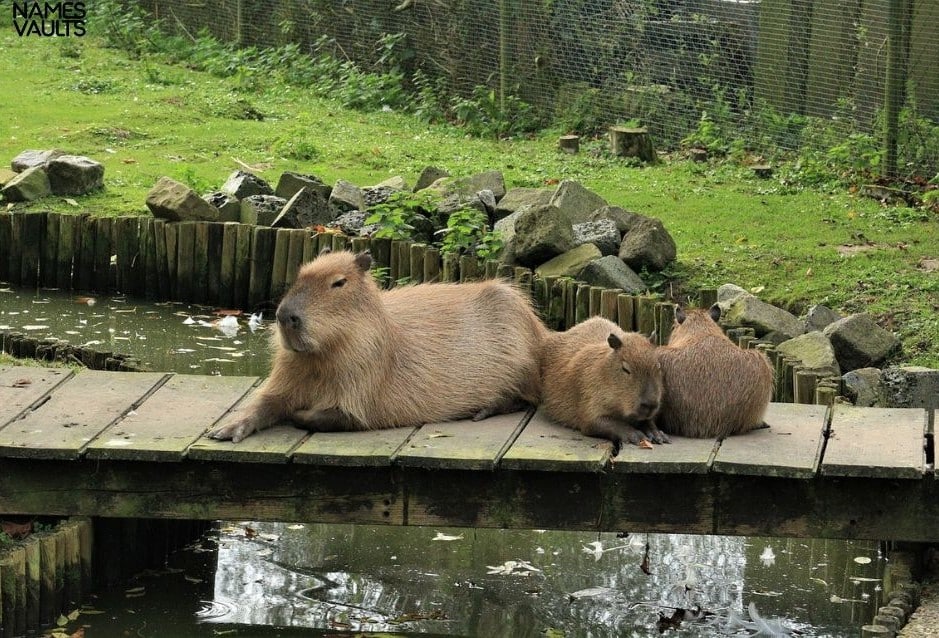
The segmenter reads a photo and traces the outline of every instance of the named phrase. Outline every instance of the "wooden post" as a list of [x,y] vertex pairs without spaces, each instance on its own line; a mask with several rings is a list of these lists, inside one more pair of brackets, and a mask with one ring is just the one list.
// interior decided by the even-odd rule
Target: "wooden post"
[[273,300],[279,300],[283,295],[286,289],[287,283],[287,264],[288,260],[291,230],[286,228],[279,228],[275,230],[275,238],[270,286],[269,293],[269,298]]
[[435,283],[441,281],[441,261],[439,249],[431,246],[427,246],[424,252],[423,271],[423,281],[427,283]]
[[579,146],[580,136],[576,135],[564,135],[559,137],[558,144],[560,150],[570,154],[575,154],[579,152]]
[[894,638],[895,634],[889,629],[880,625],[865,625],[861,627],[861,638]]
[[704,288],[699,291],[698,299],[699,307],[707,309],[717,302],[717,289],[709,288]]
[[39,540],[34,534],[21,541],[25,554],[25,590],[26,630],[31,633],[40,629],[42,623],[40,614],[41,600],[41,553]]
[[337,252],[342,251],[348,250],[350,239],[345,235],[336,233],[331,235],[331,246],[332,250]]
[[514,277],[514,265],[504,263],[500,263],[496,270],[496,277],[507,281],[511,281]]
[[600,316],[616,323],[618,319],[618,296],[624,291],[620,289],[604,289],[601,294],[600,305]]
[[377,266],[390,269],[391,263],[391,248],[392,240],[385,238],[372,238],[370,242],[371,246],[371,251],[373,259]]
[[562,291],[563,302],[562,305],[561,328],[565,329],[569,329],[577,324],[577,294],[579,283],[570,277],[566,277],[561,279],[560,283]]
[[317,234],[307,231],[304,239],[302,257],[302,263],[307,263],[314,260],[318,253],[318,238]]
[[[163,301],[171,299],[170,273],[168,269],[168,260],[166,240],[166,219],[154,219],[152,229],[153,256],[154,260],[153,267],[156,273],[156,293],[159,299]],[[101,280],[99,269],[98,244],[96,239],[96,282]],[[98,218],[99,226],[106,218]]]
[[487,279],[494,279],[498,277],[499,267],[502,263],[498,260],[494,259],[486,259],[484,267],[484,277]]
[[139,295],[141,290],[140,279],[141,271],[139,253],[139,218],[135,216],[131,217],[116,217],[113,229],[117,252],[118,274],[118,286],[121,292],[128,295]]
[[447,253],[443,255],[442,264],[442,280],[445,282],[455,282],[460,280],[459,263],[459,256],[453,253]]
[[396,246],[393,242],[393,251],[397,246],[397,252],[398,272],[394,282],[403,281],[401,282],[411,283],[411,275],[410,248],[411,242],[406,240],[401,240]]
[[43,532],[37,535],[40,547],[40,562],[41,566],[40,583],[40,622],[42,626],[48,626],[54,623],[59,613],[60,603],[56,589],[56,544],[53,532]]
[[818,380],[817,374],[807,370],[800,370],[795,372],[794,383],[794,403],[803,404],[812,404],[816,402],[816,387]]
[[663,345],[667,343],[674,326],[677,305],[669,302],[660,302],[655,304],[656,314],[656,344]]
[[209,251],[208,227],[210,222],[200,221],[194,223],[194,233],[193,270],[194,276],[191,300],[196,303],[206,303],[207,291]]
[[276,239],[277,229],[265,227],[253,227],[252,231],[249,284],[248,291],[248,308],[253,309],[265,301],[269,300],[273,267],[274,250]]
[[888,0],[887,5],[887,34],[884,107],[884,160],[881,174],[888,179],[897,176],[899,115],[902,104],[905,80],[905,57],[903,37],[903,17],[905,0]]
[[177,268],[176,279],[177,295],[179,300],[188,302],[197,301],[193,298],[194,280],[196,276],[195,269],[195,249],[196,235],[195,230],[196,222],[179,222],[177,228]]
[[223,308],[230,308],[234,307],[235,269],[235,255],[237,240],[237,222],[227,222],[222,224],[222,247],[219,259],[219,294],[218,303]]
[[[578,283],[576,288],[574,325],[578,324],[590,317],[590,287],[588,284]],[[567,325],[568,330],[573,325]]]
[[75,241],[80,232],[79,227],[81,219],[78,215],[63,215],[60,217],[59,236],[57,251],[56,287],[66,291],[72,289],[72,268],[75,250]]
[[465,254],[460,257],[460,282],[473,281],[480,279],[479,268],[479,264],[475,255]]
[[635,331],[634,302],[634,297],[624,293],[617,295],[617,307],[618,325],[625,331],[630,332]]
[[25,213],[16,212],[10,214],[11,222],[11,240],[8,247],[8,273],[7,280],[14,285],[19,285],[22,273],[23,217]]
[[[57,253],[59,234],[60,213],[48,213],[46,217],[45,234],[42,244],[42,251],[40,267],[41,275],[40,279],[42,286],[51,288],[56,286]],[[5,280],[4,264],[8,264],[6,257],[0,257],[0,280]],[[0,239],[0,255],[8,255],[8,246]],[[0,215],[0,238],[3,235],[3,215]],[[8,219],[10,215],[5,215]]]
[[515,268],[514,281],[518,289],[525,294],[528,298],[532,299],[532,281],[533,273],[531,269],[519,266]]
[[169,285],[169,299],[176,301],[180,300],[179,296],[178,279],[178,243],[180,222],[167,222],[164,226],[164,238],[166,246],[166,267]]
[[609,129],[610,148],[613,155],[621,157],[636,157],[648,163],[656,163],[657,157],[651,139],[646,128],[631,128],[615,126]]
[[590,286],[589,307],[589,316],[592,317],[598,315],[600,311],[600,302],[604,288],[600,286]]
[[564,290],[563,285],[564,281],[556,276],[548,276],[544,279],[548,294],[547,309],[545,315],[545,322],[548,327],[553,330],[560,330],[564,322]]
[[83,291],[88,291],[92,289],[94,280],[95,249],[96,231],[96,218],[91,215],[80,215],[79,220],[78,237],[76,243],[77,249],[73,261],[74,274],[73,279],[73,288]]
[[391,243],[390,252],[389,287],[396,285],[397,280],[401,278],[401,270],[400,257],[401,253],[400,246],[403,240],[392,240]]
[[426,245],[422,243],[414,243],[409,246],[409,252],[408,256],[409,262],[409,270],[412,283],[418,284],[424,282],[424,266]]
[[[12,215],[8,212],[0,212],[0,281],[8,281],[10,269],[10,257],[12,253]],[[51,272],[56,272],[54,267]]]
[[[302,229],[292,229],[290,232],[290,239],[288,249],[285,286],[288,288],[295,282],[300,268],[303,262],[304,243],[309,232]],[[355,241],[353,239],[353,248]]]
[[35,212],[22,215],[21,256],[21,266],[20,281],[21,285],[32,288],[37,288],[40,281],[41,244],[45,233],[45,223],[46,213],[40,212]]
[[252,256],[251,247],[254,227],[239,223],[236,227],[236,237],[234,267],[233,306],[237,308],[248,309],[248,302],[252,264]]
[[636,298],[635,306],[637,331],[646,336],[651,336],[656,327],[655,314],[655,310],[656,298],[648,296],[641,296]]
[[224,235],[224,224],[220,222],[206,222],[206,228],[208,235],[208,243],[206,273],[206,296],[201,302],[212,304],[220,304],[221,290],[221,271]]
[[533,300],[536,310],[542,318],[544,318],[548,303],[549,297],[549,292],[544,278],[540,275],[534,273],[532,282],[533,288]]
[[[141,255],[143,259],[143,268],[142,277],[144,294],[149,299],[166,300],[161,292],[160,273],[160,266],[158,256],[158,244],[163,239],[162,226],[156,225],[157,219],[145,217],[140,219],[141,239]],[[219,245],[215,254],[216,261],[220,249]],[[166,221],[158,220],[164,223]]]

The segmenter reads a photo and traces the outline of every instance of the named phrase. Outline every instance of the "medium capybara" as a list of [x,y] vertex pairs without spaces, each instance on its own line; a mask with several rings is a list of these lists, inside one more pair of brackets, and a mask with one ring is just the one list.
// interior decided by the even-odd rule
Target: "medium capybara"
[[477,419],[510,410],[524,402],[537,403],[540,397],[538,358],[541,339],[547,331],[524,296],[506,282],[492,281],[468,284],[421,284],[380,291],[369,271],[372,261],[369,254],[342,251],[323,255],[301,267],[296,280],[277,308],[272,372],[240,419],[211,431],[210,437],[237,441],[284,418],[314,430],[365,430],[418,425],[422,423],[472,417]]
[[664,400],[656,421],[660,428],[670,434],[699,438],[720,437],[743,433],[763,426],[763,417],[773,392],[774,376],[769,360],[761,351],[741,349],[728,339],[718,324],[721,308],[715,304],[709,309],[676,310],[676,322],[667,345],[657,349],[656,353],[664,375]]
[[647,438],[659,443],[669,442],[668,437],[658,430],[652,420],[659,408],[662,394],[662,376],[653,345],[639,333],[626,333],[609,320],[594,316],[564,332],[550,333],[543,341],[541,362],[542,380],[542,406],[549,417],[586,435],[610,439],[618,447],[625,442],[636,444]]

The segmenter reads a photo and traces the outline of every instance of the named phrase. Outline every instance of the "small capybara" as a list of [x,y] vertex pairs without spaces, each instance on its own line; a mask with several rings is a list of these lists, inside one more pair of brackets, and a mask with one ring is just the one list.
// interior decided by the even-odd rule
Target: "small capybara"
[[421,284],[380,291],[369,271],[372,261],[369,254],[343,251],[323,255],[301,267],[297,278],[277,308],[272,372],[240,418],[209,433],[212,438],[238,441],[285,418],[311,430],[359,430],[387,428],[471,417],[476,419],[517,408],[522,402],[537,403],[540,397],[538,358],[541,339],[547,331],[525,297],[509,284],[498,281],[463,284]]
[[769,360],[761,351],[742,349],[729,340],[717,323],[720,318],[720,307],[715,304],[708,310],[702,309],[676,310],[676,322],[667,345],[655,350],[664,375],[664,399],[657,420],[659,427],[669,434],[700,438],[723,437],[748,431],[763,426],[763,416],[773,393],[774,375]]
[[551,333],[544,338],[541,361],[542,381],[542,407],[550,418],[587,435],[610,439],[618,449],[624,442],[636,444],[647,438],[659,443],[669,443],[668,437],[658,430],[653,419],[659,408],[662,394],[662,376],[653,345],[639,333],[626,333],[608,319],[593,317],[564,332]]

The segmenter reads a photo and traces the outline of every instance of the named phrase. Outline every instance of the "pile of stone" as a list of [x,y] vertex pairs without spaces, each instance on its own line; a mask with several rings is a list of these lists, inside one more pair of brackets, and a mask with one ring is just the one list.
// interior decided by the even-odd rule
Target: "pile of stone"
[[28,202],[52,195],[61,195],[78,196],[103,188],[104,166],[96,161],[84,156],[70,154],[61,150],[26,150],[15,157],[10,164],[13,174],[3,180],[2,195],[6,202]]
[[722,310],[722,324],[752,328],[760,341],[773,344],[780,353],[799,362],[803,369],[820,377],[841,377],[845,395],[858,406],[905,407],[939,407],[939,370],[913,366],[897,366],[881,368],[900,350],[900,341],[893,333],[879,326],[868,313],[857,313],[845,317],[822,305],[814,306],[801,318],[765,302],[738,286],[727,284],[718,288],[718,302]]

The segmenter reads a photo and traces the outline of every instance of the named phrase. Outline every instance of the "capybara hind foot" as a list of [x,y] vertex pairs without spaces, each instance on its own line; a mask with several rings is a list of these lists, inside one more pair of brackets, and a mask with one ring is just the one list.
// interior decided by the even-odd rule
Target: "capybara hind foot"
[[504,414],[527,410],[531,407],[531,404],[518,397],[501,399],[481,409],[472,417],[472,421],[480,421],[495,415]]
[[304,429],[323,432],[360,430],[365,429],[357,420],[337,408],[317,409],[298,410],[290,415],[291,420],[298,426]]
[[245,416],[225,425],[219,426],[208,433],[208,437],[217,440],[230,440],[234,443],[238,443],[247,436],[258,430],[257,421],[249,416]]

